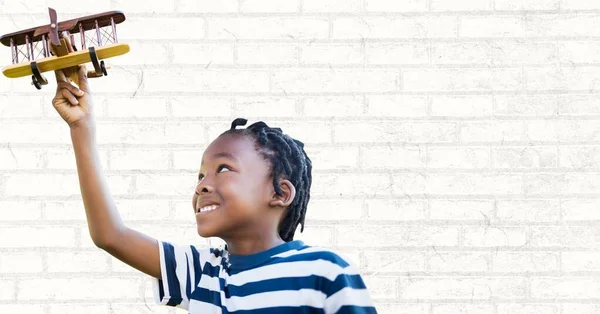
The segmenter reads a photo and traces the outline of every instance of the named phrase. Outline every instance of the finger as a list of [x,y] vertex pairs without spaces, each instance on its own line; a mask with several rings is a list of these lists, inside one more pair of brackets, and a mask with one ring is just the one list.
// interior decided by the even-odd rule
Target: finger
[[78,105],[79,103],[78,101],[69,90],[65,89],[62,89],[61,92],[62,96],[68,100],[71,104],[72,105]]
[[87,69],[85,65],[80,65],[78,70],[79,82],[79,88],[87,93],[90,93],[90,90],[88,82],[88,73]]
[[61,82],[57,84],[59,85],[59,87],[69,90],[70,93],[78,97],[82,97],[84,94],[84,92],[79,88],[72,83]]

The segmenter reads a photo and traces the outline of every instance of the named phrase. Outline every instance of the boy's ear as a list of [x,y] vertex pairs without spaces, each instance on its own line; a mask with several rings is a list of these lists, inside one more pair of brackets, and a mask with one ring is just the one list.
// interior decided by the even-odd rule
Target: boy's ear
[[279,182],[280,187],[282,191],[282,195],[278,195],[274,192],[270,201],[269,205],[273,207],[287,207],[291,204],[294,199],[296,192],[296,190],[294,186],[289,180],[285,179],[281,179]]

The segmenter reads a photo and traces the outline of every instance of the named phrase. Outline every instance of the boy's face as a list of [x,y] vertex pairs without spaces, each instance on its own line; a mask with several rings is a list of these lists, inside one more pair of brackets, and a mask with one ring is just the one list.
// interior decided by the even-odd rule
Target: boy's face
[[282,212],[269,207],[269,201],[274,193],[272,180],[269,175],[269,165],[255,149],[253,140],[245,136],[227,134],[219,137],[212,142],[204,152],[198,182],[193,197],[193,207],[195,212],[198,234],[203,237],[220,237],[226,241],[230,239],[245,238],[270,231],[273,221],[279,221],[275,218],[280,216]]

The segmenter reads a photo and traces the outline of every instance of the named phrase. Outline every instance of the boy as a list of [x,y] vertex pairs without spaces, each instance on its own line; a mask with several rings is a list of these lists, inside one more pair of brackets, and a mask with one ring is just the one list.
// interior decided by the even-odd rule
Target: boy
[[256,123],[243,130],[235,127],[247,124],[245,119],[235,119],[230,128],[211,143],[204,152],[197,183],[191,201],[199,235],[203,237],[219,237],[227,243],[224,249],[200,249],[192,245],[181,246],[159,241],[129,228],[121,220],[103,177],[95,144],[95,126],[92,102],[85,67],[78,66],[79,88],[69,83],[62,71],[56,71],[58,84],[53,106],[70,127],[82,195],[91,238],[97,246],[122,261],[154,278],[157,303],[187,309],[191,313],[377,313],[358,270],[330,250],[305,245],[302,241],[293,241],[296,228],[301,224],[303,229],[306,210],[310,195],[312,165],[300,142],[282,133],[281,129],[268,127],[263,121]]

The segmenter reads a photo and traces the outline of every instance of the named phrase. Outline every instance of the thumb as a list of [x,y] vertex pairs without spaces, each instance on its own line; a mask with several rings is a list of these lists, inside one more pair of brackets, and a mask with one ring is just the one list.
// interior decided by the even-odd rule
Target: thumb
[[79,88],[85,92],[90,94],[90,90],[87,78],[87,73],[88,73],[85,65],[80,65],[78,69]]

